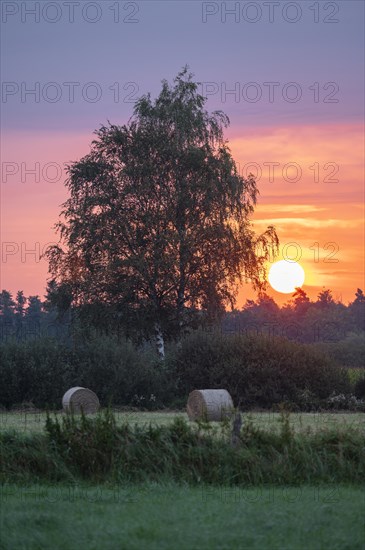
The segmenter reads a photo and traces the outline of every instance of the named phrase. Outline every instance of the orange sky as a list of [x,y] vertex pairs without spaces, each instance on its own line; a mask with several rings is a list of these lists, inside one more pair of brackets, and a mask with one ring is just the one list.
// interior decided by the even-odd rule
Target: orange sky
[[[364,288],[364,219],[363,162],[364,140],[362,125],[334,125],[263,129],[246,134],[245,138],[234,136],[230,141],[233,155],[245,172],[244,168],[254,171],[256,165],[249,167],[247,163],[257,163],[263,174],[258,182],[260,198],[254,217],[256,231],[263,230],[269,224],[274,224],[280,239],[281,251],[280,260],[284,249],[290,258],[298,252],[301,256],[300,262],[306,273],[304,288],[313,299],[323,287],[332,288],[335,297],[345,302],[352,300],[357,287]],[[270,293],[280,304],[290,296],[271,291]],[[240,293],[239,304],[245,301],[246,289]],[[297,243],[298,247],[283,247],[292,242]]]
[[[314,298],[322,287],[331,288],[335,297],[347,302],[352,300],[357,287],[364,288],[364,228],[363,160],[364,140],[361,125],[328,125],[254,128],[230,128],[227,134],[233,155],[244,174],[244,166],[253,172],[258,164],[263,173],[258,183],[260,197],[253,220],[257,231],[264,230],[268,224],[275,224],[282,246],[295,242],[301,255],[300,262],[306,273],[304,289]],[[9,135],[2,148],[2,187],[1,200],[2,254],[0,286],[14,292],[20,289],[27,295],[36,294],[43,296],[47,275],[47,263],[39,258],[39,253],[46,244],[55,240],[53,225],[57,220],[62,202],[67,197],[61,168],[64,162],[76,160],[87,153],[93,136],[69,134],[31,134],[17,132]],[[255,296],[249,286],[245,285],[239,295],[237,307],[241,307],[247,298]],[[39,161],[40,182],[36,183],[34,175],[25,173],[27,169],[34,168]],[[270,291],[279,304],[285,302],[290,296]],[[274,169],[274,177],[269,180],[269,163],[279,163]],[[319,168],[317,173],[309,168],[316,163]],[[283,168],[289,163],[296,163],[295,167]],[[312,249],[314,243],[318,243],[316,254]],[[287,251],[290,258],[294,251],[293,247]],[[46,163],[59,164],[59,174],[56,167]],[[301,172],[295,182],[298,165]],[[338,174],[332,174],[333,170],[338,167]],[[12,176],[11,171],[17,169],[17,173]]]

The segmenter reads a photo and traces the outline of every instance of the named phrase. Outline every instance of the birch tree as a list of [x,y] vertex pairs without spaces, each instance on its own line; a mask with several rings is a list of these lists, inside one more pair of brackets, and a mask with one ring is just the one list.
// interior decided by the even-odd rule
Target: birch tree
[[164,357],[165,337],[178,337],[200,312],[213,316],[234,305],[239,285],[243,280],[250,281],[255,288],[264,288],[266,278],[265,263],[278,245],[275,229],[270,225],[262,235],[256,235],[250,221],[256,203],[258,191],[254,177],[243,178],[239,173],[223,133],[230,120],[221,110],[209,114],[205,108],[206,99],[198,93],[198,84],[185,66],[171,84],[163,80],[160,95],[153,101],[149,93],[135,103],[133,115],[127,124],[120,126],[109,123],[95,131],[96,136],[87,155],[68,166],[67,187],[70,195],[64,204],[57,228],[60,234],[60,243],[48,250],[50,271],[54,279],[72,289],[73,303],[77,305],[99,301],[116,306],[128,314],[130,322],[141,322],[156,342],[160,356]]

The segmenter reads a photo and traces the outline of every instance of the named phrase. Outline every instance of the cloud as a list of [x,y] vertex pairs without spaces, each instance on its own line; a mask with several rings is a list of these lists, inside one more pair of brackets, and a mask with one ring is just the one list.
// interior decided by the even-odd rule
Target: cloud
[[322,220],[313,218],[298,218],[294,216],[291,218],[270,218],[264,219],[256,218],[254,223],[259,223],[265,225],[273,225],[277,226],[290,224],[295,227],[300,226],[307,228],[321,229],[322,228],[333,227],[345,229],[361,227],[364,224],[362,219],[345,220],[337,219],[326,219]]
[[257,211],[258,213],[267,212],[271,213],[276,212],[282,212],[301,213],[314,212],[325,211],[328,209],[324,207],[319,207],[314,205],[304,204],[266,204],[262,205],[259,205]]

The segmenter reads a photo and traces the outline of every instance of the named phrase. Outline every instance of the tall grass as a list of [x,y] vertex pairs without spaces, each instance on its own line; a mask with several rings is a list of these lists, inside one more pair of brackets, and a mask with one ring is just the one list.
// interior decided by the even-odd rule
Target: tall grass
[[282,412],[280,419],[281,428],[278,432],[268,431],[255,427],[249,419],[245,419],[237,447],[231,447],[231,426],[228,422],[218,427],[202,423],[190,426],[183,418],[177,418],[170,424],[165,426],[117,424],[111,411],[107,410],[93,417],[65,415],[60,423],[57,417],[47,417],[46,434],[25,437],[11,432],[2,433],[0,437],[3,481],[27,479],[60,480],[80,479],[92,481],[136,482],[170,480],[192,484],[239,485],[319,483],[341,482],[356,483],[365,480],[364,432],[352,428],[323,430],[315,433],[293,433],[288,413]]

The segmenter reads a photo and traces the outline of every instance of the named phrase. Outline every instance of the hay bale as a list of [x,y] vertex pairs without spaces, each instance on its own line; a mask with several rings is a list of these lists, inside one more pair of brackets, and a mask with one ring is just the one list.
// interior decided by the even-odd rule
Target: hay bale
[[189,394],[187,406],[187,413],[190,420],[221,421],[232,416],[234,409],[233,401],[228,391],[223,389],[206,389],[204,390],[194,390]]
[[86,414],[92,413],[96,413],[100,407],[99,400],[96,394],[92,391],[86,388],[82,387],[73,387],[68,390],[63,396],[62,401],[63,409],[67,412],[81,413],[81,411]]

